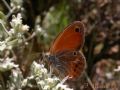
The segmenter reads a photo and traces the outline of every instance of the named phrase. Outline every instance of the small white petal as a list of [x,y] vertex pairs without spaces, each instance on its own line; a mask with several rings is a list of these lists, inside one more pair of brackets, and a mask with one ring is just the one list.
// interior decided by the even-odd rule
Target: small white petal
[[29,30],[29,26],[27,25],[23,25],[21,29],[23,30],[21,31],[28,31]]
[[113,74],[110,72],[109,72],[105,74],[108,79],[112,79],[113,78]]
[[115,72],[119,72],[120,70],[120,66],[117,67],[119,68],[114,69]]

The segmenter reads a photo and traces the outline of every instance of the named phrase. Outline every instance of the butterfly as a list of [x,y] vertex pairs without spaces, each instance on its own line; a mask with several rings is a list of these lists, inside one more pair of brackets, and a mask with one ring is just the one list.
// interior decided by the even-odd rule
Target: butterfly
[[74,21],[74,22],[67,26],[57,37],[52,44],[52,45],[49,51],[48,61],[49,61],[51,66],[53,67],[56,72],[58,72],[59,76],[62,77],[62,78],[67,76],[71,78],[71,79],[75,79],[81,76],[84,71],[86,67],[86,60],[84,56],[80,50],[83,46],[85,39],[85,28],[83,23],[79,21]]

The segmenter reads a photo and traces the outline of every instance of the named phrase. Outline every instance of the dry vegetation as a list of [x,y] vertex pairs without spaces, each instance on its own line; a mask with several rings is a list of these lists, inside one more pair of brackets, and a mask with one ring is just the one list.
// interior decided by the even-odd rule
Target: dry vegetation
[[[72,1],[66,0],[25,0],[1,0],[0,3],[0,90],[72,90],[72,88],[76,90],[92,90],[91,84],[88,80],[88,77],[92,82],[92,86],[94,86],[96,90],[120,90],[120,31],[120,0],[70,0]],[[71,22],[76,20],[80,20],[85,24],[86,30],[85,43],[82,51],[85,55],[87,63],[87,68],[86,73],[87,71],[88,76],[84,77],[84,76],[78,81],[71,82],[69,81],[65,84],[57,77],[59,76],[54,76],[50,75],[49,69],[43,56],[49,49],[51,42],[58,34],[61,31]],[[68,88],[67,84],[72,87]]]

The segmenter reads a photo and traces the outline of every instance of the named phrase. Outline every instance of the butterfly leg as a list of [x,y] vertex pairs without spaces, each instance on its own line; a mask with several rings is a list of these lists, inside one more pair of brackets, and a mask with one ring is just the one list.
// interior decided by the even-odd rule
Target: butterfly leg
[[51,65],[50,67],[50,74],[49,72],[50,76],[51,78],[52,76],[53,70]]
[[66,81],[71,77],[67,76],[64,78],[63,79],[61,82],[61,84],[64,84],[65,82]]

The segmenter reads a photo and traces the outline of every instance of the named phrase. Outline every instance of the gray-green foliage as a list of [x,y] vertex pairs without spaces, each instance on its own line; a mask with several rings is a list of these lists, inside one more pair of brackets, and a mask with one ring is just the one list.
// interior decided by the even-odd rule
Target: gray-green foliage
[[[32,88],[33,87],[35,86],[30,82],[33,80],[36,82],[36,87],[40,88],[38,89],[41,90],[72,90],[62,83],[61,84],[61,80],[55,76],[51,77],[50,73],[49,72],[44,66],[43,64],[39,64],[35,62],[33,62],[31,66],[30,73],[26,78],[24,78],[21,69],[19,68],[19,64],[16,64],[13,62],[17,60],[17,56],[15,56],[14,48],[21,48],[22,50],[21,46],[22,44],[28,46],[31,42],[28,43],[27,40],[28,38],[25,37],[25,34],[28,33],[29,29],[29,26],[22,23],[22,18],[20,13],[15,16],[13,15],[11,22],[10,21],[11,28],[7,29],[7,25],[5,23],[4,16],[5,16],[1,11],[0,17],[1,15],[0,24],[0,43],[0,77],[0,89],[5,90],[21,90],[27,86]],[[10,79],[6,79],[7,81],[6,85],[5,82],[2,76],[2,73],[6,73],[7,71],[11,71],[11,72],[8,77]],[[41,31],[37,30],[39,31],[32,32],[36,35],[39,33],[41,33]]]

